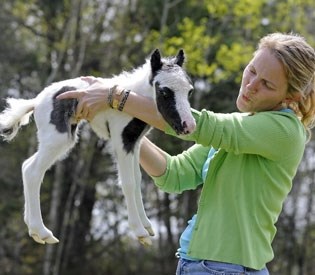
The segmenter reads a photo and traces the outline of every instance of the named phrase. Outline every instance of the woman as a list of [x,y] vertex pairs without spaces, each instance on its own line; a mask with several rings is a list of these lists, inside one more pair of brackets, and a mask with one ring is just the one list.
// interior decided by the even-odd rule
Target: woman
[[[231,114],[218,114],[205,110],[200,111],[192,110],[197,125],[195,132],[185,138],[197,143],[183,153],[176,156],[171,156],[143,137],[140,155],[140,161],[143,168],[154,180],[157,186],[167,192],[181,193],[185,190],[194,189],[203,184],[197,212],[189,222],[181,237],[178,251],[179,261],[176,274],[269,274],[266,265],[274,257],[271,244],[276,232],[275,224],[280,214],[283,202],[292,187],[292,181],[302,157],[307,139],[314,122],[315,108],[315,52],[300,35],[275,33],[266,36],[260,40],[257,50],[244,71],[241,85],[236,104],[240,112]],[[88,90],[67,92],[59,98],[78,98],[77,115],[91,120],[98,111],[108,108],[108,97],[109,89],[112,93],[109,98],[115,97],[118,101],[125,95],[123,89],[110,89],[92,78],[86,78],[92,84]],[[157,112],[153,102],[149,99],[131,92],[125,103],[123,111],[169,134],[176,135]],[[146,110],[139,110],[138,105],[145,106]]]

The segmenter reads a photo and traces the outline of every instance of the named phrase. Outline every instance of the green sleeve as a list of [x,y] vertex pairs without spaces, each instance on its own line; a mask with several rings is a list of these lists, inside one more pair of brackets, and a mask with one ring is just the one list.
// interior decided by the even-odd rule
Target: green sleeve
[[210,149],[200,145],[193,145],[192,147],[177,156],[173,156],[167,155],[167,167],[166,171],[162,176],[158,177],[152,177],[156,185],[161,189],[166,192],[171,193],[180,193],[186,190],[196,189],[198,185],[202,184],[202,171],[203,165],[207,157],[209,150]]
[[[271,160],[278,160],[288,154],[296,154],[294,147],[299,148],[301,143],[305,143],[306,137],[304,127],[298,119],[295,114],[276,111],[262,112],[251,115],[242,113],[222,114],[214,113],[206,110],[198,111],[192,109],[192,113],[196,121],[196,130],[191,135],[183,136],[179,136],[180,138],[193,141],[206,147],[212,146],[217,149],[220,148],[228,152],[232,152],[236,154],[256,154]],[[167,127],[166,134],[176,135],[170,127]]]

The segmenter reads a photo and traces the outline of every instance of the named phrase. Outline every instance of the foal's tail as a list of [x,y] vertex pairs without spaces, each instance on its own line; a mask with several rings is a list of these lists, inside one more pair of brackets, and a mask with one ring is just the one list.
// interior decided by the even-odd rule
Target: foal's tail
[[27,100],[26,99],[6,98],[7,105],[6,109],[0,113],[0,137],[1,135],[5,141],[11,141],[17,134],[20,127],[29,123],[30,117],[32,115],[35,105],[35,99],[31,99]]

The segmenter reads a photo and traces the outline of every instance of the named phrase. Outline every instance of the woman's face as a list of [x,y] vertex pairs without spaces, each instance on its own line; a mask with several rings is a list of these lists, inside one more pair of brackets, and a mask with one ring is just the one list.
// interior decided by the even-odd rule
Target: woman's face
[[242,112],[256,112],[263,111],[278,110],[282,108],[281,103],[284,102],[287,97],[287,91],[288,85],[284,69],[280,61],[273,55],[271,53],[269,49],[262,49],[257,52],[244,71],[241,85],[238,97],[236,103],[238,109]]

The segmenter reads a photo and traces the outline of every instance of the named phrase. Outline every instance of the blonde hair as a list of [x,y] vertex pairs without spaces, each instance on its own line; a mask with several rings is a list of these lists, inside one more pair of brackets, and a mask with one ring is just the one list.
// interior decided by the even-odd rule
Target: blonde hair
[[300,100],[292,103],[288,106],[294,110],[296,114],[300,117],[302,123],[308,131],[315,126],[315,50],[308,44],[304,38],[297,34],[272,33],[262,38],[258,45],[258,50],[265,48],[268,48],[283,65],[286,75],[288,83],[288,93],[293,95],[299,92]]

